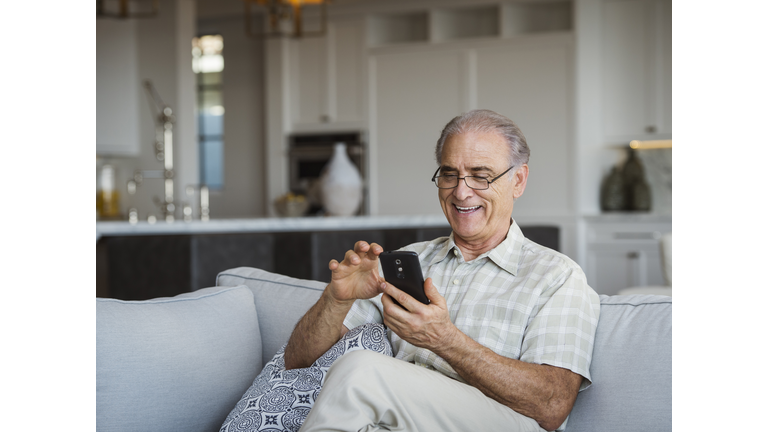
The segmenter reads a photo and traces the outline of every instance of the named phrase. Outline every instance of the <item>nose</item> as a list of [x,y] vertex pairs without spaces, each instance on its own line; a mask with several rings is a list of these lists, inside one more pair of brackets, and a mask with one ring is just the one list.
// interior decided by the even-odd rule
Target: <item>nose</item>
[[466,179],[460,179],[456,188],[453,189],[453,195],[460,201],[462,201],[473,196],[475,191],[473,189],[469,188],[466,182]]

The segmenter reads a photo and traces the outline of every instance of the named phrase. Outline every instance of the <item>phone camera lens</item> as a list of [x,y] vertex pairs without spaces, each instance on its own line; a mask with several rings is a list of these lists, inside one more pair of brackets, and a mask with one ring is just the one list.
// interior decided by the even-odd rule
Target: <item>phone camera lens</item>
[[395,262],[397,265],[401,264],[401,260],[400,259],[396,259]]

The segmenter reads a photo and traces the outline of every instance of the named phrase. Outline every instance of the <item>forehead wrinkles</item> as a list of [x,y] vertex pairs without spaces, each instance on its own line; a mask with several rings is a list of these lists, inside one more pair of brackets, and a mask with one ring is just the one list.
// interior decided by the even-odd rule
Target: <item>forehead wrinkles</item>
[[453,136],[445,143],[442,154],[441,167],[472,171],[498,171],[501,166],[501,172],[506,168],[508,148],[502,137],[495,133],[467,133]]

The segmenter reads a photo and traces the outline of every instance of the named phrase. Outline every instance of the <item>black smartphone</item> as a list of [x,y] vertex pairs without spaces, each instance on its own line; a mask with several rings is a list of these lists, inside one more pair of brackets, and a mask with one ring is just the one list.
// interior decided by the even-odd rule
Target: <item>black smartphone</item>
[[410,251],[385,251],[380,254],[379,258],[384,276],[385,280],[399,289],[405,292],[424,304],[429,304],[430,302],[423,290],[424,282],[423,275],[417,253]]

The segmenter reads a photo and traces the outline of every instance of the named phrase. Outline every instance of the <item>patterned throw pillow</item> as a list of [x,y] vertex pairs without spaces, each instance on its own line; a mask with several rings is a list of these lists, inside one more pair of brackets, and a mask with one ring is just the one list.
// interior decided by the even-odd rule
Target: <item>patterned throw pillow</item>
[[345,353],[358,350],[371,350],[391,357],[393,355],[391,346],[387,338],[386,328],[382,324],[370,323],[355,328],[346,333],[340,340],[308,368],[285,370],[284,355],[284,345],[266,365],[229,415],[222,426],[219,432],[286,431],[298,431],[303,423],[320,392],[328,370],[333,363]]

